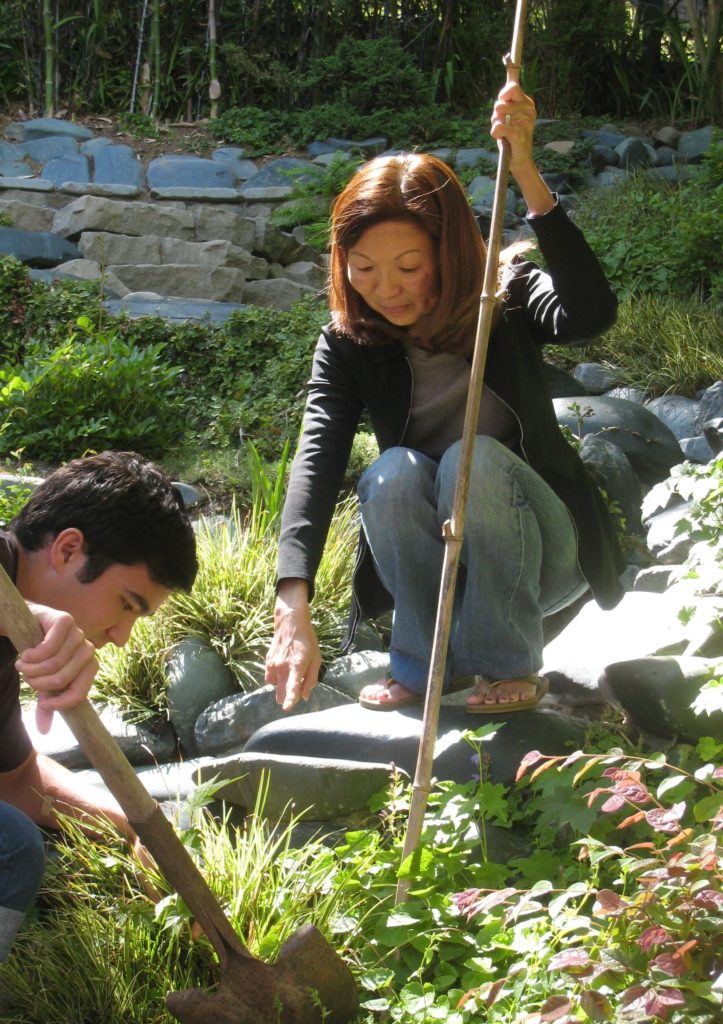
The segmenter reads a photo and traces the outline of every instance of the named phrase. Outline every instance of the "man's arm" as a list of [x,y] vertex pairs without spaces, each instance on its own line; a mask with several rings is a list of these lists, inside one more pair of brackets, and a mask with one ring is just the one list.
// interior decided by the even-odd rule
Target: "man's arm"
[[60,828],[58,814],[69,816],[83,823],[90,823],[91,818],[106,817],[123,836],[134,838],[126,817],[115,800],[102,789],[81,781],[78,776],[49,757],[33,750],[29,757],[20,765],[11,771],[0,773],[0,799],[22,810],[37,824],[43,827]]

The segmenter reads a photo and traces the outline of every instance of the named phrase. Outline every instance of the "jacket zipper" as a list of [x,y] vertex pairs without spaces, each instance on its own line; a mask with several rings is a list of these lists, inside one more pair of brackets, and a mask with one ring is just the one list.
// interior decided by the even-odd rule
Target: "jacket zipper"
[[[354,643],[355,633],[361,619],[361,609],[356,595],[355,582],[357,571],[361,563],[363,555],[363,548],[359,544],[352,574],[352,609],[347,629],[347,634],[343,645],[341,649],[343,654],[347,653]],[[400,445],[406,433],[410,421],[413,404],[414,382],[414,373],[409,359],[405,353],[404,357],[409,371],[411,383],[410,396],[406,419],[401,433],[396,444]],[[364,529],[360,524],[360,529]]]

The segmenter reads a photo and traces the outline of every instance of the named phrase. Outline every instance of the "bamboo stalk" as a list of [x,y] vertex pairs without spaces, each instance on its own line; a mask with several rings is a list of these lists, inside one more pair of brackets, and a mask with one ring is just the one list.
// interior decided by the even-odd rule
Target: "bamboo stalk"
[[[463,430],[457,479],[451,517],[443,526],[444,555],[435,629],[424,709],[422,729],[403,853],[403,861],[416,851],[419,844],[431,782],[433,762],[457,575],[471,470],[472,452],[475,438],[489,338],[495,306],[495,299],[509,169],[510,147],[506,140],[501,140],[489,242]],[[508,83],[519,79],[526,0],[517,0],[511,52],[504,58]],[[398,880],[395,902],[399,905],[406,897],[412,880],[408,877]]]
[[51,5],[51,0],[43,0],[42,17],[43,21],[44,41],[45,69],[44,94],[44,115],[52,118],[54,111],[54,62],[53,21]]
[[151,111],[156,123],[159,119],[160,105],[161,75],[160,17],[160,0],[153,0],[152,9],[151,34],[151,55],[153,71],[153,86]]
[[209,69],[210,73],[209,96],[211,101],[210,116],[215,119],[218,115],[218,100],[221,94],[221,88],[217,73],[217,31],[215,7],[215,0],[208,0],[208,27],[209,49]]

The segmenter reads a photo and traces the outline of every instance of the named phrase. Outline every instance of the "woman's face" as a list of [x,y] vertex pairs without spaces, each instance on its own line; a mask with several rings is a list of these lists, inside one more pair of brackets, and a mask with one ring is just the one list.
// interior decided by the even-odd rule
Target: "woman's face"
[[433,310],[439,298],[438,269],[433,240],[423,228],[411,221],[390,220],[381,222],[367,229],[348,251],[348,278],[351,285],[374,311],[396,326],[405,327],[414,325],[420,318]]

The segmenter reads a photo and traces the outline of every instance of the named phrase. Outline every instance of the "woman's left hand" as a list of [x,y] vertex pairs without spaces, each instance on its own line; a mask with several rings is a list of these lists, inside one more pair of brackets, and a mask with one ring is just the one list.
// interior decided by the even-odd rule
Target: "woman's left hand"
[[493,109],[491,125],[491,136],[497,140],[507,139],[510,145],[510,171],[514,174],[520,169],[533,164],[532,149],[533,133],[536,120],[536,109],[533,100],[525,94],[519,85],[509,81],[501,90]]

